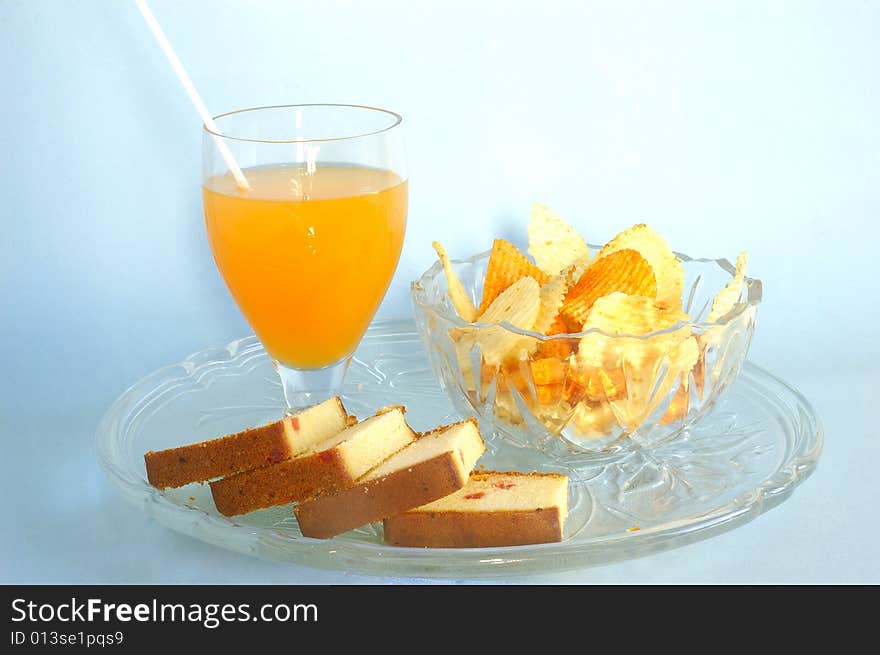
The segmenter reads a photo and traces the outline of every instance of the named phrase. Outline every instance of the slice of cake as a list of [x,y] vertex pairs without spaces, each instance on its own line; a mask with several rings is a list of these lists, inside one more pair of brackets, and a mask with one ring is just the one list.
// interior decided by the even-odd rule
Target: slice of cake
[[416,435],[405,420],[402,406],[382,409],[376,415],[345,429],[338,434],[315,445],[311,450],[286,461],[234,475],[211,483],[211,492],[218,511],[227,516],[242,514],[259,509],[303,500],[322,492],[345,488],[354,484],[357,479],[388,457],[416,439]]
[[218,438],[160,451],[149,451],[144,457],[148,482],[159,489],[179,487],[194,482],[201,482],[265,466],[291,458],[309,449],[346,428],[350,419],[340,399],[333,397],[296,414],[268,424]]
[[466,485],[470,472],[486,449],[475,418],[462,422],[439,428],[422,436],[381,463],[359,479],[354,486],[332,493],[325,493],[297,505],[294,510],[304,537],[329,538],[355,528],[430,502],[450,494]]
[[388,518],[384,519],[384,539],[386,543],[398,546],[460,548],[520,545],[561,541],[568,510],[568,477],[560,474],[482,471],[472,473],[468,482],[464,487],[450,495],[433,502]]

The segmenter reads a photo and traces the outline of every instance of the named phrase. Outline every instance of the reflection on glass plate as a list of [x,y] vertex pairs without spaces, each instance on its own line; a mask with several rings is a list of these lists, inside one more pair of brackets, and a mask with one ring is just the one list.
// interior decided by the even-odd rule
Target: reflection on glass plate
[[[483,549],[426,549],[390,547],[382,543],[380,523],[327,540],[302,538],[290,506],[273,508],[230,519],[217,514],[207,484],[160,492],[146,483],[143,453],[218,436],[281,417],[282,393],[270,360],[253,336],[221,348],[196,353],[182,363],[159,370],[128,389],[107,412],[98,429],[97,446],[100,465],[126,498],[172,529],[220,546],[264,558],[293,561],[308,565],[370,574],[451,577],[494,577],[572,569],[629,558],[683,545],[744,523],[784,500],[814,470],[822,449],[822,428],[810,405],[797,391],[758,367],[746,362],[736,383],[702,420],[689,428],[681,438],[658,448],[638,450],[612,463],[568,470],[560,460],[540,459],[540,454],[483,431],[489,450],[480,461],[485,468],[559,471],[572,475],[571,510],[564,540],[560,543]],[[389,404],[404,404],[412,428],[422,430],[460,418],[432,374],[414,323],[403,320],[374,322],[358,351],[349,373],[343,398],[347,409],[362,418]]]

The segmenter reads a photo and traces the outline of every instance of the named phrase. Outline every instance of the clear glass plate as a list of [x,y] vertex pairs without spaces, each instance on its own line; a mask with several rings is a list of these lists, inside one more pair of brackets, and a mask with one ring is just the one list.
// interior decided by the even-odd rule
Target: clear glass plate
[[[146,483],[143,453],[214,437],[281,417],[282,393],[270,361],[258,341],[251,336],[221,348],[198,352],[179,364],[160,369],[129,388],[108,410],[96,433],[99,464],[127,499],[170,528],[219,546],[263,558],[293,561],[301,564],[368,574],[482,578],[565,570],[631,558],[689,543],[741,525],[784,500],[814,469],[822,451],[821,423],[806,400],[794,388],[747,361],[738,380],[710,411],[675,442],[652,449],[642,449],[612,463],[569,472],[558,460],[540,460],[540,455],[484,432],[489,450],[479,462],[487,468],[529,470],[540,469],[575,473],[570,489],[570,513],[564,540],[558,543],[483,549],[425,549],[392,547],[382,543],[381,524],[367,526],[326,541],[302,537],[290,506],[273,508],[230,519],[217,513],[208,486],[196,484],[161,492]],[[418,431],[460,418],[434,378],[414,323],[405,319],[374,322],[358,349],[345,386],[344,403],[349,411],[363,417],[388,404],[406,404],[408,421]]]

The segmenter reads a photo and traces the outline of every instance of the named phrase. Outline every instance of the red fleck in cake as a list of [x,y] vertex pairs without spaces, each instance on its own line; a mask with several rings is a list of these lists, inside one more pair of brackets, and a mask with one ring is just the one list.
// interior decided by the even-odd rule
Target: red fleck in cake
[[568,478],[564,475],[552,473],[535,473],[481,471],[472,473],[467,485],[444,498],[384,519],[384,541],[390,545],[419,547],[464,548],[520,545],[561,541],[568,512]]
[[331,493],[325,493],[294,506],[294,511],[304,537],[329,538],[355,528],[430,502],[451,494],[465,485],[474,466],[486,448],[474,418],[431,431],[394,454],[360,478],[354,486]]
[[190,483],[201,482],[266,466],[286,460],[339,433],[348,425],[350,419],[340,399],[333,397],[296,414],[268,424],[210,440],[160,451],[150,451],[144,455],[147,478],[152,485],[160,489],[179,487]]
[[362,421],[315,445],[308,451],[282,462],[230,476],[211,483],[211,492],[218,511],[227,516],[237,515],[264,508],[304,500],[321,492],[346,488],[353,485],[358,478],[390,456],[416,439],[416,435],[405,420],[402,406],[382,409],[374,416]]

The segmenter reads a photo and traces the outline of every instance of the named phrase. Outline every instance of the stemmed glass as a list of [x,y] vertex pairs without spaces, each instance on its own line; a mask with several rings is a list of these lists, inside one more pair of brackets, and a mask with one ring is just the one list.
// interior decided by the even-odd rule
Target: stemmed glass
[[[334,103],[261,107],[231,112],[215,117],[216,130],[204,129],[202,191],[207,234],[215,262],[234,300],[274,362],[282,384],[288,414],[339,393],[352,356],[388,289],[400,256],[407,218],[408,189],[400,115],[383,109]],[[248,183],[244,189],[229,166],[231,153]]]

